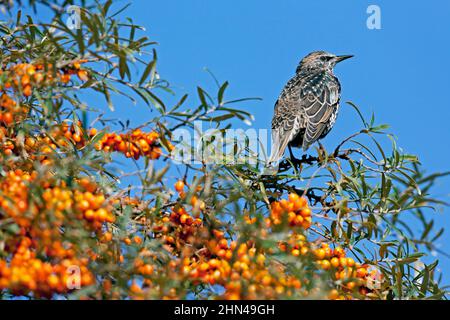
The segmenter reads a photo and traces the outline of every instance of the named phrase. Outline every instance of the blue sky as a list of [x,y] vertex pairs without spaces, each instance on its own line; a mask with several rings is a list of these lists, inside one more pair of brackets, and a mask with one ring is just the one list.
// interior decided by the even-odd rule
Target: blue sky
[[[158,70],[162,77],[170,82],[178,97],[187,92],[195,96],[196,85],[215,90],[214,82],[204,68],[210,69],[220,81],[230,81],[228,96],[233,98],[246,97],[259,97],[264,100],[239,105],[255,115],[254,128],[269,128],[275,100],[286,82],[293,74],[300,58],[313,50],[324,50],[339,54],[354,54],[355,58],[338,65],[335,72],[342,83],[342,101],[350,100],[358,105],[366,115],[375,111],[377,122],[391,124],[390,131],[397,136],[399,146],[409,153],[417,154],[424,167],[431,171],[445,171],[449,169],[450,108],[445,95],[450,85],[450,67],[447,59],[450,55],[450,44],[447,40],[450,17],[450,1],[334,1],[330,0],[310,1],[282,0],[210,1],[206,0],[134,1],[126,13],[138,24],[145,26],[147,35],[158,42]],[[333,130],[323,142],[330,148],[361,127],[352,109],[344,105]],[[117,106],[118,117],[128,118],[136,125],[152,115],[144,108],[136,108],[130,113],[130,105]],[[370,30],[366,27],[367,7],[373,3],[381,8],[381,30]],[[447,200],[450,193],[450,178],[444,178],[434,190],[435,194]],[[450,227],[447,209],[435,214],[439,226]],[[448,231],[440,240],[441,248],[450,253],[450,235]],[[450,259],[439,255],[442,270],[450,270]],[[444,272],[445,283],[450,283],[450,274]]]

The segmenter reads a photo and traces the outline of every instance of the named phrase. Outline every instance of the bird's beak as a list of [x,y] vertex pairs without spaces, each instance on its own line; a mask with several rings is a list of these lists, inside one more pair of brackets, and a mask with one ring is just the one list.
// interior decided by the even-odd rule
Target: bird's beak
[[342,56],[338,56],[335,58],[336,62],[337,63],[338,63],[345,60],[353,57],[353,55],[340,55]]

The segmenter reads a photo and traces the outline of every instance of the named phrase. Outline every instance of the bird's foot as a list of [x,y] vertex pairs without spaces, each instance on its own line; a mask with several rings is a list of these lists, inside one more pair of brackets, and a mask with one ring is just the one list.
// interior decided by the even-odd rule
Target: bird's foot
[[290,160],[290,161],[294,167],[295,172],[301,173],[301,167],[302,169],[301,161],[295,157],[292,150],[290,146],[289,146]]
[[298,160],[302,163],[305,163],[309,165],[312,165],[313,163],[318,161],[318,158],[317,157],[309,156],[304,154],[300,160]]
[[296,158],[291,156],[292,157],[286,158],[280,162],[279,167],[279,172],[283,172],[287,171],[292,168],[294,168],[297,173],[300,169],[301,171],[301,166],[302,160]]
[[324,154],[326,154],[326,151],[323,145],[320,141],[318,141],[319,147],[319,153],[323,155]]

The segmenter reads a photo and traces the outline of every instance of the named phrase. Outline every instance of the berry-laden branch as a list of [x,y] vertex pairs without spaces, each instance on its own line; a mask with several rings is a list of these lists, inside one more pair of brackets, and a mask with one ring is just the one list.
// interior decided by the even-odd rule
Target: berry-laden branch
[[[245,109],[248,99],[227,99],[228,82],[219,83],[215,95],[197,86],[197,104],[185,95],[173,106],[167,106],[161,93],[172,90],[168,82],[160,78],[154,44],[131,19],[121,22],[125,11],[111,11],[112,1],[82,7],[80,29],[73,33],[62,20],[63,0],[46,7],[53,13],[51,33],[48,24],[35,22],[32,17],[11,16],[0,23],[0,37],[3,41],[0,59],[0,294],[1,298],[146,299],[338,299],[444,298],[447,290],[439,281],[437,260],[420,267],[421,257],[428,257],[444,231],[437,229],[427,210],[429,206],[446,206],[444,202],[432,197],[433,186],[445,173],[425,174],[414,156],[405,154],[397,146],[384,131],[385,127],[363,119],[364,129],[346,138],[329,154],[322,146],[309,155],[283,160],[277,174],[262,176],[259,170],[264,164],[174,164],[170,159],[174,128],[192,130],[193,121],[199,120],[221,131],[236,126],[237,120],[247,123],[254,117]],[[117,119],[113,108],[119,103],[125,108],[148,108],[146,122],[131,125],[129,119]],[[413,216],[420,222],[419,228],[409,228]],[[127,106],[118,96],[126,97],[137,105]],[[48,2],[36,0],[37,12]],[[109,107],[107,119],[103,107]]]

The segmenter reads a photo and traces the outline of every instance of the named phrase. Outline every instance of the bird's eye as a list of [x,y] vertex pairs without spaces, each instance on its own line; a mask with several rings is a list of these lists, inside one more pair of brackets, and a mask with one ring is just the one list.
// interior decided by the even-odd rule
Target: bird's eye
[[321,59],[323,61],[329,61],[333,58],[330,56],[322,56]]

